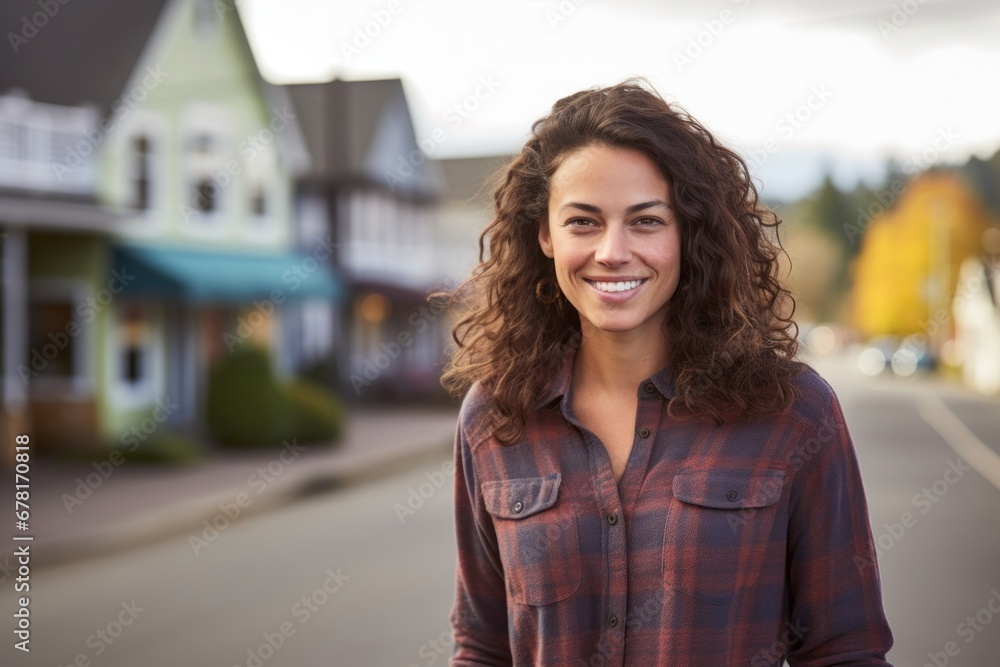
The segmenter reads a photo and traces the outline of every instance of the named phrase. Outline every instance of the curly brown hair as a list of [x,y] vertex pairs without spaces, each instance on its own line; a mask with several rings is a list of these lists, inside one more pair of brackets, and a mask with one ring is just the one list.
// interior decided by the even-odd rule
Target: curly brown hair
[[794,359],[798,348],[794,297],[779,281],[779,254],[784,252],[776,231],[781,218],[761,203],[744,159],[724,146],[684,110],[664,100],[646,80],[633,78],[612,86],[581,91],[558,100],[549,114],[532,123],[532,135],[521,151],[497,176],[492,220],[479,237],[479,264],[456,290],[436,292],[451,306],[458,302],[467,309],[451,331],[455,346],[440,381],[457,398],[478,380],[490,396],[493,433],[500,443],[517,442],[523,435],[527,413],[555,377],[566,346],[579,340],[581,330],[578,311],[563,298],[555,308],[536,299],[536,284],[546,276],[555,281],[554,261],[543,254],[538,241],[539,225],[547,222],[550,178],[568,153],[594,144],[638,149],[652,160],[669,183],[682,238],[680,281],[668,303],[664,324],[670,343],[668,356],[676,392],[667,409],[673,418],[709,417],[716,422],[786,410],[798,394],[794,379],[803,365]]

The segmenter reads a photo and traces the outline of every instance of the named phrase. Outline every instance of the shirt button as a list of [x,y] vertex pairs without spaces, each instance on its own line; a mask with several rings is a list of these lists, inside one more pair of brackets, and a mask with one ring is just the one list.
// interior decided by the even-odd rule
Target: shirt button
[[608,617],[608,626],[612,628],[616,627],[618,624],[618,619],[616,615],[612,614]]
[[609,514],[607,519],[609,524],[612,525],[616,525],[618,521],[617,515],[614,513],[610,513],[612,514]]
[[727,499],[730,501],[734,501],[738,498],[738,494],[736,490],[730,490],[727,494]]
[[643,427],[639,429],[638,433],[640,437],[645,438],[649,436],[650,432],[648,428]]
[[514,504],[513,509],[514,512],[517,513],[521,512],[523,508],[523,503],[519,501]]
[[648,393],[653,393],[656,389],[655,385],[651,382],[647,382],[644,386],[645,391]]

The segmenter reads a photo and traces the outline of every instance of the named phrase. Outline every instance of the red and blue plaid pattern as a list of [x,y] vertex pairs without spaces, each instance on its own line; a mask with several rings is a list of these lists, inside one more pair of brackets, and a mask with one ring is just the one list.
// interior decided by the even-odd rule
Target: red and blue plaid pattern
[[736,667],[851,665],[884,665],[893,638],[882,608],[880,579],[863,486],[854,446],[835,392],[815,371],[805,365],[797,381],[803,395],[786,413],[719,425],[706,421],[674,421],[664,410],[675,389],[668,366],[639,385],[634,444],[619,486],[603,443],[572,415],[570,374],[576,346],[569,348],[559,376],[528,418],[524,439],[510,446],[499,446],[485,422],[490,399],[476,382],[463,401],[455,438],[455,516],[458,551],[455,602],[450,616],[455,644],[449,665]]

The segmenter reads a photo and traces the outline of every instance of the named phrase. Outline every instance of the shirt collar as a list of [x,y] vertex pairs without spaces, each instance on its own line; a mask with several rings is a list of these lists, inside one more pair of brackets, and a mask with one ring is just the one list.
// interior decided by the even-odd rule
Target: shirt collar
[[[539,409],[547,406],[556,399],[564,396],[569,390],[571,381],[574,362],[581,338],[577,332],[564,346],[563,356],[556,376],[546,392],[535,404],[535,409]],[[643,380],[637,390],[638,392],[645,383],[651,381],[659,392],[668,400],[675,395],[675,387],[669,365],[666,365],[651,376]]]

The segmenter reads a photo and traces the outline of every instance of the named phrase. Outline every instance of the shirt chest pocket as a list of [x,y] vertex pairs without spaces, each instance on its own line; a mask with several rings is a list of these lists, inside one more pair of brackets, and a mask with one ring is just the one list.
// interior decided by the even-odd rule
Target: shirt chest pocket
[[514,479],[483,482],[482,491],[485,507],[492,517],[510,597],[517,602],[530,605],[546,605],[566,599],[576,592],[581,582],[581,567],[576,514],[572,502],[566,497],[560,498],[561,473],[551,473],[544,477]]
[[[779,512],[784,476],[783,469],[705,468],[683,468],[675,475],[672,485],[673,497],[668,505],[663,545],[663,576],[666,585],[694,598],[721,604],[731,600],[736,593],[753,585],[760,575],[768,549],[772,544],[772,530]],[[784,572],[783,559],[772,571]]]

